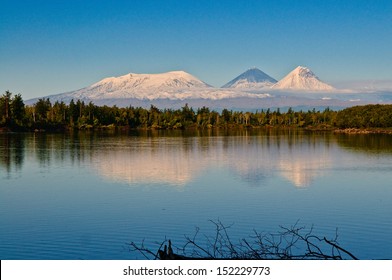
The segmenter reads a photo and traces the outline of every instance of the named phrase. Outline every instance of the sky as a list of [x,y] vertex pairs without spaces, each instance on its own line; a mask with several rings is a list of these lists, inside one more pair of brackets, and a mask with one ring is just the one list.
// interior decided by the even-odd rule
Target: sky
[[241,1],[221,0],[175,0],[81,1],[67,0],[35,1],[0,0],[0,95],[8,90],[15,94],[21,93],[24,99],[39,97],[80,89],[104,78],[132,73],[159,73],[183,69],[212,86],[220,87],[251,67],[256,67],[278,80],[282,78],[298,65],[307,66],[321,79],[332,84],[347,81],[374,80],[392,80],[392,1],[388,0],[291,1],[283,0],[260,1],[246,0]]

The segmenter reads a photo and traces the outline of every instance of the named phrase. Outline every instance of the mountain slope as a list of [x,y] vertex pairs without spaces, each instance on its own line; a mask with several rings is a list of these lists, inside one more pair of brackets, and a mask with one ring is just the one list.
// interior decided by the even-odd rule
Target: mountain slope
[[[213,87],[198,79],[190,74],[183,71],[173,71],[171,72],[156,74],[136,74],[132,73],[117,77],[109,77],[91,85],[81,89],[69,92],[47,96],[52,102],[61,101],[67,103],[73,100],[82,100],[87,102],[91,101],[96,104],[100,104],[105,101],[109,104],[117,103],[118,99],[125,103],[125,100],[177,100],[194,99],[217,100],[227,98],[239,98],[243,97],[260,98],[268,97],[268,94],[254,94],[233,89],[218,89]],[[33,103],[39,99],[33,99],[28,102]]]
[[106,78],[94,84],[89,88],[95,88],[93,89],[102,88],[107,91],[123,90],[144,89],[160,89],[177,88],[175,89],[185,88],[200,87],[205,88],[210,86],[195,77],[190,74],[183,71],[173,71],[159,74],[137,74],[131,73],[118,77],[114,77]]
[[75,91],[49,96],[51,100],[62,100],[66,101],[72,99],[90,100],[103,99],[123,99],[130,98],[143,99],[174,98],[173,94],[179,94],[193,90],[204,91],[202,90],[212,89],[212,87],[188,73],[183,71],[172,71],[170,72],[155,74],[140,74],[130,73],[122,76],[105,78],[98,82],[84,88]]
[[154,97],[154,94],[165,92],[170,92],[179,90],[197,88],[201,89],[210,88],[210,86],[190,74],[183,71],[174,71],[158,74],[136,74],[132,73],[118,77],[106,78],[88,87],[81,90],[83,94],[91,98],[93,97],[98,98],[103,95],[113,98],[118,97],[132,97],[139,98]]
[[321,81],[309,68],[298,66],[286,76],[270,88],[275,89],[301,90],[312,91],[327,91],[334,90],[333,87]]
[[[60,94],[46,96],[54,105],[55,101],[68,103],[72,100],[80,100],[86,103],[92,102],[96,105],[103,105],[125,107],[132,105],[148,108],[153,104],[159,108],[181,108],[186,103],[195,108],[207,107],[224,109],[248,109],[296,107],[307,108],[342,108],[361,104],[382,103],[390,104],[392,100],[392,94],[385,92],[370,95],[365,92],[350,92],[346,90],[335,90],[330,86],[322,82],[308,69],[304,67],[298,67],[275,86],[268,88],[215,88],[210,86],[184,71],[177,71],[158,74],[129,74],[118,77],[107,78],[81,89]],[[32,105],[38,102],[39,98],[26,100],[25,104]],[[252,83],[250,77],[247,82]]]
[[270,87],[271,86],[277,82],[277,80],[276,80],[257,68],[251,68],[246,71],[229,82],[222,86],[222,88],[242,88],[246,89]]

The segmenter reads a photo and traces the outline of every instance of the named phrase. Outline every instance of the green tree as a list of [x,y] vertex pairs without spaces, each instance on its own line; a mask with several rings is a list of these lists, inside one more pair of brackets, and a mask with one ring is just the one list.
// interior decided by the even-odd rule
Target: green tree
[[19,126],[23,126],[24,121],[26,113],[25,110],[25,105],[23,101],[22,97],[19,93],[12,98],[10,105],[10,109],[12,117],[12,120],[15,124]]
[[232,111],[226,110],[228,109],[223,109],[222,112],[222,119],[225,124],[229,124],[231,122],[232,118]]
[[10,123],[11,114],[10,107],[11,95],[13,94],[7,90],[0,99],[0,123],[3,125],[8,126]]
[[76,104],[75,103],[73,99],[72,99],[69,104],[68,109],[69,123],[72,127],[73,126],[77,123],[79,116],[79,110],[80,110]]
[[183,108],[182,106],[182,110],[181,113],[184,124],[190,124],[194,123],[195,119],[195,113],[191,107],[190,109],[188,105],[187,102]]
[[47,117],[47,115],[51,107],[51,103],[49,99],[50,98],[42,98],[38,100],[38,102],[34,105],[35,109],[35,121],[41,122],[42,123],[46,123],[48,115]]

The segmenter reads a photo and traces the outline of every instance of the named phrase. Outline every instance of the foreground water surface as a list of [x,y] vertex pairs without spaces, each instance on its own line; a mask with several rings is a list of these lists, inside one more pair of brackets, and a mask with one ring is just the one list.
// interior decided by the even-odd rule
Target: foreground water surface
[[224,131],[184,132],[180,131],[168,132],[151,131],[50,134],[40,133],[32,134],[0,133],[0,259],[144,259],[140,254],[129,251],[127,244],[133,241],[157,249],[156,243],[168,238],[180,245],[186,235],[192,236],[198,226],[203,235],[213,235],[215,227],[209,220],[218,221],[231,226],[229,232],[233,240],[248,237],[255,230],[259,232],[276,232],[280,226],[290,227],[296,223],[309,228],[313,226],[315,235],[333,237],[338,228],[338,243],[361,259],[392,259],[392,137],[387,135],[335,135],[329,132],[312,133],[299,130],[268,131],[264,130],[242,130],[228,133]]

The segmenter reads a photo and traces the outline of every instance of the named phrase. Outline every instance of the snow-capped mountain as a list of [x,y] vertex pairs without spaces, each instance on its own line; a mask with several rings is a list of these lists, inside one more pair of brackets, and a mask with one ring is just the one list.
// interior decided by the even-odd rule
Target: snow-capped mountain
[[316,91],[330,91],[335,89],[333,87],[321,81],[309,68],[298,66],[286,76],[270,88],[274,89],[285,90],[295,90]]
[[[252,73],[259,73],[255,68],[244,73],[245,78],[237,77],[230,88],[215,88],[187,73],[182,71],[175,71],[159,74],[136,74],[132,73],[118,77],[107,78],[81,89],[60,94],[46,96],[43,98],[49,98],[52,104],[58,101],[68,103],[72,100],[80,100],[87,103],[91,102],[97,105],[103,105],[124,107],[132,105],[138,107],[149,108],[152,104],[160,108],[180,108],[186,104],[195,108],[207,107],[217,109],[230,109],[249,110],[265,108],[286,108],[290,107],[311,108],[343,108],[356,105],[378,103],[392,104],[392,92],[373,93],[370,95],[365,92],[349,92],[345,90],[336,90],[321,81],[308,69],[304,67],[298,67],[273,87],[241,87],[239,81],[244,81],[242,85],[253,83],[258,84],[257,79],[251,80]],[[36,98],[25,101],[27,105],[35,104],[40,98]]]
[[[92,101],[96,104],[102,104],[107,101],[110,105],[120,100],[150,100],[181,100],[196,99],[217,100],[227,98],[239,98],[243,97],[262,98],[269,96],[268,94],[255,94],[238,91],[234,89],[218,89],[213,87],[198,79],[190,74],[183,71],[173,71],[159,74],[140,74],[130,73],[122,76],[105,78],[98,82],[84,88],[78,90],[55,95],[46,96],[53,102],[58,101],[70,102],[72,99],[77,100]],[[28,101],[31,103],[36,102],[38,99],[33,99]]]
[[111,99],[145,99],[150,100],[162,98],[163,99],[181,99],[182,93],[186,97],[185,93],[194,90],[201,91],[213,88],[199,79],[188,73],[183,71],[172,71],[170,72],[155,74],[140,74],[130,73],[122,76],[105,78],[98,82],[84,88],[74,91],[55,95],[47,96],[53,101],[63,101],[68,102],[72,99],[90,100]]
[[156,99],[160,94],[162,98],[167,97],[166,94],[171,92],[191,89],[195,88],[204,89],[212,87],[190,74],[183,71],[173,71],[169,72],[156,74],[140,74],[130,73],[122,76],[106,78],[92,85],[72,93],[75,95],[91,98],[100,98],[104,97],[117,98],[125,98]]
[[199,87],[203,88],[210,87],[209,85],[200,80],[188,73],[183,71],[172,71],[164,73],[156,74],[139,74],[131,73],[118,77],[114,77],[106,78],[90,86],[95,89],[102,89],[106,92],[110,91],[127,90],[127,91],[135,89],[164,90],[170,88],[177,88],[175,89],[188,88]]
[[276,80],[257,68],[251,68],[246,71],[229,82],[222,86],[222,88],[235,88],[252,89],[256,89],[270,87],[278,81]]

